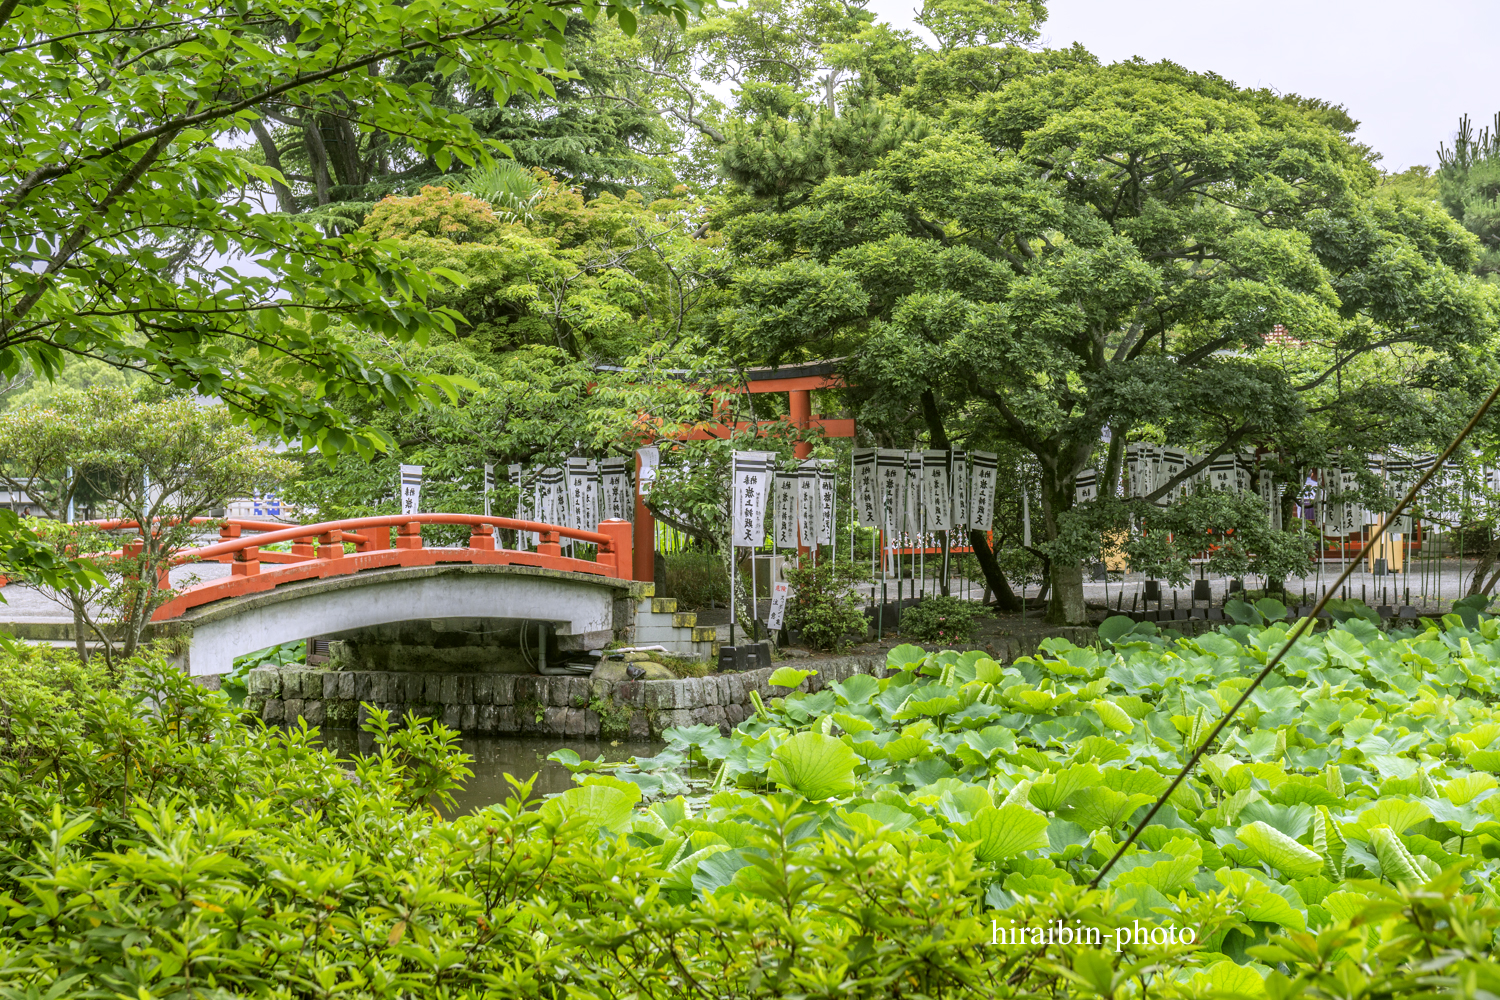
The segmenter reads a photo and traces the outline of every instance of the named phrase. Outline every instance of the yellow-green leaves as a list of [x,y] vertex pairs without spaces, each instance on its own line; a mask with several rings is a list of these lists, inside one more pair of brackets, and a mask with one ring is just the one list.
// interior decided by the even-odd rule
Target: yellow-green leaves
[[956,828],[960,836],[967,840],[977,841],[976,856],[982,861],[991,863],[1011,858],[1046,845],[1047,818],[1021,805],[1005,805],[1000,807],[989,806],[980,809],[969,823]]
[[809,799],[818,800],[849,793],[855,789],[854,773],[858,760],[853,751],[838,739],[815,732],[801,732],[787,739],[774,750],[768,766],[768,773],[773,781]]
[[1289,878],[1317,875],[1324,869],[1324,859],[1316,853],[1285,834],[1262,821],[1257,821],[1240,828],[1236,834],[1239,840],[1246,844],[1260,859]]

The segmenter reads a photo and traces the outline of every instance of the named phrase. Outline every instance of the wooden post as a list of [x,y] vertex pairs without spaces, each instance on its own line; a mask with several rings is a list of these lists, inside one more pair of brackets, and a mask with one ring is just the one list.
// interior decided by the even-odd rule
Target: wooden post
[[472,527],[468,548],[476,550],[494,551],[496,547],[493,526],[488,524],[477,524]]
[[249,546],[234,553],[231,565],[231,576],[251,576],[258,575],[260,571],[259,552],[259,546]]
[[[805,430],[811,428],[811,391],[806,389],[789,391],[789,408],[791,421],[797,428]],[[812,446],[811,442],[801,441],[794,444],[794,455],[799,461],[810,457]]]
[[544,556],[561,557],[560,534],[555,530],[544,530],[539,533],[538,553]]
[[398,536],[395,542],[395,549],[421,549],[423,545],[420,522],[413,521],[401,524],[398,528]]
[[338,529],[333,529],[328,532],[323,533],[318,536],[318,557],[327,560],[335,560],[344,558],[345,554],[343,546],[342,530]]
[[610,542],[605,546],[601,546],[597,559],[599,563],[610,566],[610,576],[621,579],[629,579],[634,569],[632,555],[632,527],[628,522],[612,519],[601,522],[598,531],[610,537]]

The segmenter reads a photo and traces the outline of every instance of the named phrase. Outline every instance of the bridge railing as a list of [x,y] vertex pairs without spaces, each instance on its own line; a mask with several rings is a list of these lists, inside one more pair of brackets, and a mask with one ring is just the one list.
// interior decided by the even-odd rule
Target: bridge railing
[[[428,513],[409,515],[385,515],[301,525],[241,519],[194,519],[193,524],[219,525],[219,542],[177,551],[169,558],[172,566],[211,561],[230,564],[230,576],[198,583],[169,599],[153,614],[153,620],[166,620],[213,601],[269,590],[281,584],[377,569],[456,563],[519,565],[628,580],[632,574],[632,524],[624,521],[604,521],[597,532],[514,518],[462,514]],[[467,525],[472,530],[465,546],[425,547],[422,525]],[[121,556],[139,556],[146,542],[137,522],[119,519],[86,522],[103,531],[134,531],[138,534],[122,539]],[[503,548],[496,529],[533,533],[539,541],[534,551]],[[562,543],[565,538],[597,547],[593,561],[562,554]],[[290,551],[266,551],[266,547],[290,542]],[[165,570],[159,573],[159,587],[171,589]],[[345,552],[346,543],[355,551]]]
[[[627,521],[603,521],[598,532],[532,521],[484,515],[425,513],[415,515],[386,515],[293,526],[265,522],[223,521],[220,533],[222,541],[173,555],[173,565],[200,561],[232,562],[234,575],[255,575],[259,562],[291,563],[345,558],[344,543],[353,543],[355,555],[388,550],[423,550],[422,525],[467,525],[472,528],[466,549],[474,552],[505,552],[582,565],[584,572],[600,572],[611,577],[629,579],[630,567],[631,527]],[[538,535],[538,545],[535,553],[506,550],[497,543],[496,529],[514,530]],[[564,538],[598,547],[594,562],[562,556],[561,543]],[[283,542],[292,542],[291,553],[265,552],[263,547]],[[569,565],[563,569],[578,570],[580,565]],[[389,529],[397,529],[393,541]]]

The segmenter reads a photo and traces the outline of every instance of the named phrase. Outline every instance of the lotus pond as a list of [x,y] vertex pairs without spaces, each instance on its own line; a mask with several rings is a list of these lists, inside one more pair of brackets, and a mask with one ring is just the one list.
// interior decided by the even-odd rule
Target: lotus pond
[[[889,651],[887,677],[857,676],[809,694],[810,671],[782,667],[770,680],[786,693],[757,703],[757,712],[727,738],[708,725],[672,730],[665,751],[620,767],[564,751],[553,755],[580,782],[542,807],[555,817],[582,816],[659,855],[664,889],[682,899],[737,896],[760,874],[742,833],[764,792],[786,790],[811,800],[827,827],[940,853],[968,845],[989,872],[984,901],[996,910],[1089,882],[1294,627],[1274,600],[1236,609],[1244,620],[1189,639],[1119,618],[1108,621],[1093,649],[1050,638],[1038,654],[1004,666],[980,653],[927,652],[910,644]],[[1209,961],[1256,962],[1246,949],[1278,933],[1320,928],[1361,913],[1390,888],[1423,884],[1443,874],[1492,904],[1500,856],[1500,724],[1494,703],[1500,682],[1500,621],[1470,612],[1387,633],[1357,615],[1300,638],[1220,740],[1101,883],[1143,921],[1187,921],[1211,896],[1238,918],[1203,941]],[[714,781],[703,794],[690,796],[679,775],[690,761],[710,768]]]

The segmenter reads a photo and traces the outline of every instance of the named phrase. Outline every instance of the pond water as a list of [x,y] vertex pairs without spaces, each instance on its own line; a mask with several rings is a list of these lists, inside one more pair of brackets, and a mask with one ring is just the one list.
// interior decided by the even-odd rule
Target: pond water
[[[536,774],[532,797],[538,798],[564,791],[574,785],[570,772],[560,764],[545,759],[558,749],[572,749],[585,759],[597,759],[602,753],[606,762],[626,762],[632,757],[650,757],[660,752],[666,744],[646,741],[604,741],[584,739],[511,737],[477,737],[461,739],[460,746],[475,760],[469,765],[474,774],[463,789],[455,792],[456,813],[468,813],[507,799],[511,791],[504,775],[509,774],[524,780]],[[372,745],[371,737],[349,730],[324,730],[323,741],[343,757],[368,750]]]

